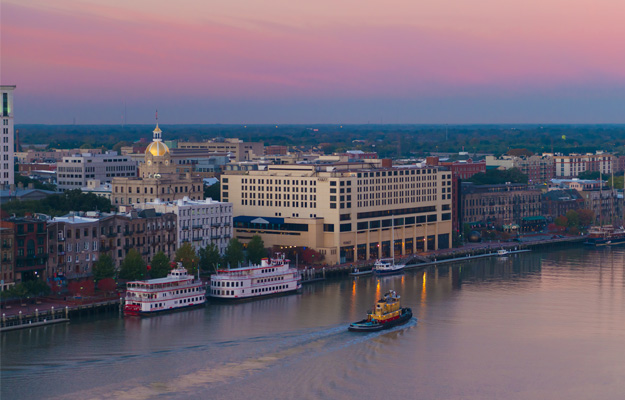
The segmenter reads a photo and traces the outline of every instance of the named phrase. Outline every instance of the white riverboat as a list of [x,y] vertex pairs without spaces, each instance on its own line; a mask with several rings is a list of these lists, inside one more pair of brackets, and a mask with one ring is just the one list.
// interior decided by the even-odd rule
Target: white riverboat
[[219,270],[211,276],[209,295],[212,297],[222,299],[241,299],[294,292],[301,289],[301,277],[298,270],[290,267],[289,260],[284,258],[283,253],[276,258],[268,259],[266,258],[261,260],[261,264],[243,268],[224,270]]
[[206,303],[206,290],[205,286],[200,279],[188,274],[186,269],[180,265],[171,271],[167,277],[142,281],[132,281],[127,283],[127,289],[124,310],[124,314],[129,315],[145,315],[202,305]]

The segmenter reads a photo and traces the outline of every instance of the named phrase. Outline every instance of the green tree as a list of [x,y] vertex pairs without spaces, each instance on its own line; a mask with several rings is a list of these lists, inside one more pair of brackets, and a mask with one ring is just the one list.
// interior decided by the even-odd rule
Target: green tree
[[211,198],[216,201],[220,201],[220,183],[218,182],[214,184],[209,186],[204,185],[204,198]]
[[170,266],[170,260],[164,252],[160,251],[156,254],[155,254],[150,264],[150,278],[161,278],[166,277],[171,269]]
[[566,217],[568,221],[566,225],[570,228],[576,227],[576,229],[579,225],[579,217],[578,213],[574,210],[570,210],[566,213]]
[[115,266],[112,257],[107,254],[102,254],[98,260],[93,265],[93,270],[92,270],[95,283],[103,279],[115,277]]
[[238,267],[239,263],[243,262],[244,260],[243,246],[239,240],[233,237],[229,242],[224,255],[224,262],[231,267],[234,268]]
[[46,283],[43,279],[37,279],[33,280],[22,283],[26,289],[28,295],[35,297],[44,296],[48,295],[51,291],[50,287]]
[[258,265],[261,263],[262,258],[266,257],[266,252],[263,241],[259,235],[254,235],[250,241],[247,246],[247,254],[248,260],[251,264]]
[[581,179],[595,180],[600,178],[601,174],[599,171],[585,171],[578,174],[578,178]]
[[142,280],[146,278],[147,274],[147,268],[146,264],[142,258],[138,251],[134,249],[130,249],[123,261],[119,273],[119,278],[127,280]]
[[194,248],[189,242],[185,242],[176,252],[174,260],[176,262],[181,262],[183,267],[187,270],[189,274],[193,275],[197,274],[198,268],[199,258],[196,253]]
[[200,249],[198,253],[200,259],[199,264],[202,271],[213,271],[217,269],[220,262],[221,262],[221,258],[218,247],[213,243],[211,243],[205,247]]

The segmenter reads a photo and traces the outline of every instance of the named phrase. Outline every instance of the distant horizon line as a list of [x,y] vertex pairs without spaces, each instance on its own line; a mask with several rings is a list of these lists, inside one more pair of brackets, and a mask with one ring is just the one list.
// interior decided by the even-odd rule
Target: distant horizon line
[[[241,127],[256,126],[308,126],[336,126],[340,127],[347,126],[440,126],[444,127],[461,126],[621,126],[625,126],[625,122],[587,123],[541,123],[537,122],[513,123],[346,123],[342,124],[338,123],[164,123],[158,122],[162,126],[237,126]],[[35,123],[15,123],[15,127],[22,126],[114,126],[118,127],[133,126],[154,126],[154,123],[130,123],[126,124],[112,123],[87,123],[81,124],[77,123],[57,124]]]

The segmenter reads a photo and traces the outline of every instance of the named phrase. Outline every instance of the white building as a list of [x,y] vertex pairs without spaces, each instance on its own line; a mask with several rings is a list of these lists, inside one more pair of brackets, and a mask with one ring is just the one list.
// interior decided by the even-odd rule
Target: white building
[[67,157],[63,157],[62,161],[57,163],[57,186],[60,191],[79,189],[88,185],[86,181],[96,179],[104,183],[111,183],[114,177],[137,177],[137,163],[128,156],[119,155],[114,151],[110,151],[103,154],[97,154],[85,153]]
[[593,172],[600,172],[603,174],[611,174],[617,167],[618,158],[614,155],[597,151],[596,154],[589,153],[585,154],[572,154],[567,156],[559,155],[554,156],[555,168],[555,178],[572,178],[577,177],[580,173],[588,171]]
[[134,204],[136,207],[154,210],[161,213],[174,213],[178,216],[177,233],[177,242],[178,248],[185,242],[190,242],[197,251],[211,243],[215,244],[223,255],[233,232],[233,207],[232,203],[215,201],[209,198],[204,200],[191,200],[187,197],[178,200],[170,202],[162,202],[159,198],[152,202]]
[[13,92],[16,87],[15,85],[2,85],[0,88],[1,98],[0,102],[1,106],[0,110],[2,122],[1,121],[0,148],[1,149],[0,156],[0,188],[9,186],[14,184],[14,123],[13,100]]
[[106,198],[106,199],[111,200],[112,188],[112,183],[102,183],[97,179],[88,179],[86,187],[82,187],[80,188],[83,193],[92,193],[98,196]]

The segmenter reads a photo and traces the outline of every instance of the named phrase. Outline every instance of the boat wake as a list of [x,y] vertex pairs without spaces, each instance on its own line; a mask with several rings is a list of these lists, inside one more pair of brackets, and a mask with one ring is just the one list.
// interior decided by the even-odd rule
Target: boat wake
[[[146,399],[158,396],[193,397],[194,393],[215,389],[221,386],[234,384],[238,381],[269,370],[275,367],[287,367],[294,363],[305,362],[309,359],[319,357],[352,346],[367,342],[383,336],[389,336],[416,326],[417,322],[414,318],[407,323],[384,331],[355,334],[347,331],[346,325],[334,326],[311,332],[289,332],[284,334],[276,341],[273,335],[274,346],[259,346],[259,351],[249,357],[225,362],[215,362],[207,355],[208,364],[205,368],[169,377],[171,379],[147,382],[136,380],[98,388],[64,395],[65,399],[81,399],[88,395],[89,399]],[[173,353],[179,353],[185,349],[170,351],[158,351],[149,355],[170,357]],[[215,343],[204,346],[194,346],[195,351],[207,347],[215,348]],[[249,341],[265,341],[265,337],[248,338]]]

